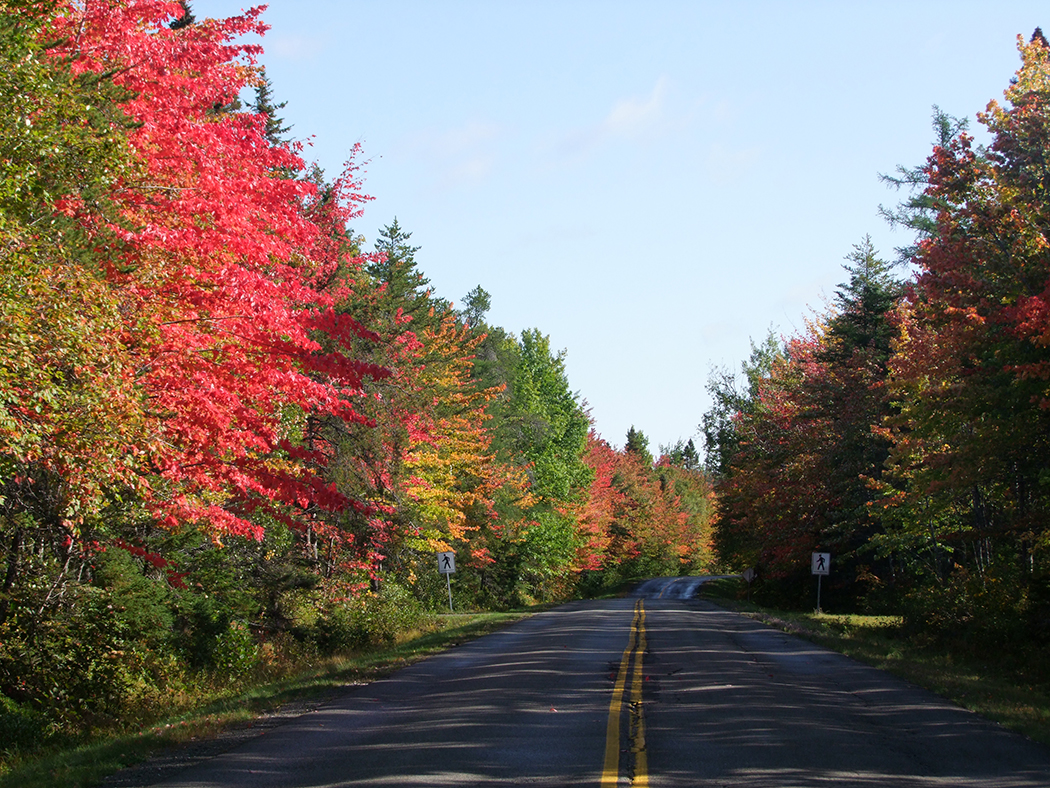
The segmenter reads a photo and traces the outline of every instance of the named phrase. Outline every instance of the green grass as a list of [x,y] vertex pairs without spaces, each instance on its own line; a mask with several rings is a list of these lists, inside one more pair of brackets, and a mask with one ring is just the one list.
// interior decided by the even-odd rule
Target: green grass
[[704,596],[718,604],[896,675],[1041,743],[1050,745],[1050,680],[1044,656],[1014,652],[1006,643],[994,657],[982,658],[950,645],[909,636],[902,628],[899,617],[849,614],[803,613],[768,609],[736,598],[736,581],[718,581],[724,585],[706,590]]
[[319,702],[343,692],[349,686],[375,680],[419,660],[494,631],[529,615],[518,612],[447,615],[435,616],[431,629],[407,634],[402,640],[391,646],[324,660],[306,671],[291,673],[277,680],[242,688],[239,692],[216,698],[205,698],[176,716],[154,720],[142,728],[96,736],[79,744],[19,755],[0,762],[0,788],[89,788],[117,770],[142,761],[155,754],[196,741],[204,740],[232,727],[250,725],[253,720],[286,704]]

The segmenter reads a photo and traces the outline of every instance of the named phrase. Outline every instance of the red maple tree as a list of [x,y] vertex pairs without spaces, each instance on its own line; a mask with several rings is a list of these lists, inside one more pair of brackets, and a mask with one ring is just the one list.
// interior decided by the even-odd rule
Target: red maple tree
[[[165,23],[182,12],[179,4],[152,0],[69,3],[55,22],[56,56],[68,59],[74,73],[109,80],[128,94],[120,106],[126,116],[130,158],[111,195],[118,212],[104,229],[120,240],[105,259],[108,283],[118,291],[125,320],[123,340],[146,396],[150,431],[140,468],[150,479],[145,500],[165,523],[201,522],[215,534],[261,535],[261,525],[252,515],[260,506],[290,522],[309,509],[331,510],[353,505],[323,480],[324,448],[302,442],[304,418],[319,411],[349,421],[360,419],[351,404],[364,376],[383,376],[386,370],[354,359],[345,350],[355,338],[369,335],[363,327],[332,309],[341,295],[327,288],[338,268],[350,264],[339,234],[363,202],[352,168],[322,193],[293,145],[270,145],[265,136],[265,117],[230,110],[240,91],[256,79],[257,46],[234,43],[241,35],[265,33],[260,7],[228,20],[208,20],[172,31]],[[74,215],[84,207],[71,197],[59,208]]]

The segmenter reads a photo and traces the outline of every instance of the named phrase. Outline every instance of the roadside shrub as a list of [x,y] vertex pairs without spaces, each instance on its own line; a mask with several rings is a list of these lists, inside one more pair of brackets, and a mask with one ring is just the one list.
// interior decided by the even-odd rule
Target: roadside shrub
[[165,577],[150,577],[144,571],[143,564],[123,549],[112,547],[95,558],[94,585],[107,591],[108,601],[128,638],[149,647],[159,647],[167,644],[170,640],[173,621],[171,589]]
[[622,579],[618,573],[611,570],[585,570],[576,577],[576,594],[582,598],[589,599],[601,597],[610,593],[622,584]]
[[330,654],[364,648],[368,646],[394,643],[400,635],[419,626],[426,617],[420,602],[407,590],[396,584],[387,581],[381,587],[380,591],[366,594],[359,598],[345,601],[330,608],[319,616],[316,625],[316,640],[322,652]]
[[0,671],[5,693],[19,702],[40,710],[55,721],[64,722],[78,721],[91,726],[106,718],[118,717],[132,681],[131,674],[135,660],[128,658],[132,644],[128,636],[128,627],[106,590],[83,585],[70,592],[70,597],[76,596],[75,603],[59,614],[38,621],[35,629],[23,628],[12,631],[4,644]]
[[250,673],[259,663],[259,648],[249,628],[240,621],[231,621],[224,632],[217,637],[212,654],[212,661],[216,671],[230,678],[239,679]]
[[192,668],[202,670],[214,665],[214,653],[218,639],[227,629],[232,618],[230,609],[219,601],[215,595],[199,593],[183,593],[180,598],[175,627],[178,634],[176,645],[188,665]]
[[276,678],[288,673],[310,668],[318,664],[319,648],[313,639],[304,639],[297,633],[279,632],[267,636],[258,646],[258,668],[254,676],[262,675],[268,678]]
[[1026,623],[1027,587],[1016,574],[1002,567],[992,567],[982,575],[973,575],[963,568],[959,568],[942,584],[914,588],[904,598],[902,608],[905,630],[918,638],[949,644],[972,653],[998,650],[1004,642],[1016,643],[1028,638]]
[[46,718],[41,714],[0,694],[0,753],[9,753],[15,750],[35,745],[46,735],[47,725]]
[[[758,579],[753,582],[751,589],[752,599],[758,603],[766,606],[789,610],[811,610],[816,607],[817,587],[816,579],[807,571],[794,573],[784,577],[769,577],[764,566],[758,566]],[[822,608],[826,611],[831,611],[833,607],[829,584],[822,584]]]

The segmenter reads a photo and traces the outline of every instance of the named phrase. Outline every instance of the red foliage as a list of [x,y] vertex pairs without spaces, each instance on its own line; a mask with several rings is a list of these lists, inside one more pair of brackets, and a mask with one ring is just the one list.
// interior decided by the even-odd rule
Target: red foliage
[[713,505],[711,489],[702,473],[674,466],[664,457],[652,467],[646,458],[629,451],[618,452],[592,430],[589,434],[584,460],[594,473],[586,501],[579,514],[577,570],[593,570],[617,567],[640,575],[675,574],[686,564],[700,565],[710,559],[710,541],[713,522]]
[[[263,117],[223,110],[255,76],[253,66],[258,47],[232,43],[241,35],[264,32],[259,7],[231,20],[208,20],[173,32],[164,24],[180,12],[179,4],[149,0],[94,2],[68,4],[56,25],[56,54],[72,60],[74,72],[107,75],[130,95],[121,105],[131,125],[127,132],[132,158],[113,195],[121,215],[109,226],[123,243],[107,260],[109,282],[119,290],[126,321],[124,343],[137,362],[139,381],[148,398],[153,438],[146,449],[151,480],[147,502],[164,523],[203,521],[214,532],[261,536],[261,526],[249,517],[257,507],[278,504],[275,511],[293,519],[305,508],[338,509],[350,503],[301,463],[291,462],[276,451],[284,439],[302,435],[294,413],[333,415],[349,422],[360,419],[351,403],[365,376],[382,376],[385,370],[356,361],[345,352],[352,338],[370,335],[363,327],[333,311],[338,294],[323,289],[339,267],[351,264],[337,241],[348,219],[358,214],[362,202],[352,168],[322,197],[315,182],[302,177],[304,164],[293,146],[272,147],[263,136]],[[330,340],[323,350],[315,336],[321,330]]]

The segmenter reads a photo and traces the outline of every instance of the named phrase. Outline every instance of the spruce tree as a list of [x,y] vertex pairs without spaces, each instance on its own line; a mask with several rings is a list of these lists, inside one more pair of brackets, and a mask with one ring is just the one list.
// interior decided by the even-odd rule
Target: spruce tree
[[642,431],[638,430],[632,425],[629,429],[626,436],[625,453],[635,456],[643,465],[647,467],[652,465],[653,459],[649,450],[649,441]]
[[848,264],[843,267],[850,273],[850,280],[837,286],[836,302],[839,312],[830,321],[829,334],[835,341],[831,343],[826,356],[831,360],[847,360],[856,350],[870,348],[875,352],[875,360],[883,369],[891,351],[890,346],[893,330],[887,316],[902,293],[902,284],[892,276],[890,264],[878,258],[870,237],[866,236],[863,242],[854,246],[853,251],[847,256]]
[[196,19],[192,11],[189,0],[180,0],[180,6],[182,7],[183,13],[181,17],[170,22],[168,27],[173,30],[177,30],[188,27],[196,23]]
[[[929,175],[925,164],[912,168],[898,165],[895,175],[879,174],[880,181],[897,190],[904,188],[910,193],[896,208],[890,209],[880,205],[878,213],[894,228],[900,226],[913,231],[917,236],[915,242],[896,249],[898,265],[908,265],[919,249],[918,243],[933,236],[936,232],[939,204],[928,191]],[[932,125],[935,135],[934,147],[946,147],[968,128],[968,120],[949,115],[934,105]]]
[[419,332],[424,326],[437,323],[451,307],[446,300],[432,297],[429,281],[417,267],[415,256],[420,247],[410,245],[411,233],[403,231],[395,217],[391,224],[383,228],[374,248],[382,257],[365,265],[365,271],[383,289],[378,301],[379,306],[386,314],[379,317],[393,321],[399,308],[403,316],[410,318],[407,329]]
[[248,106],[255,113],[265,116],[266,120],[264,134],[269,143],[274,147],[286,144],[289,140],[286,136],[292,127],[284,125],[284,119],[276,114],[286,106],[287,102],[274,103],[272,84],[263,67],[261,71],[259,81],[255,87],[255,101]]

